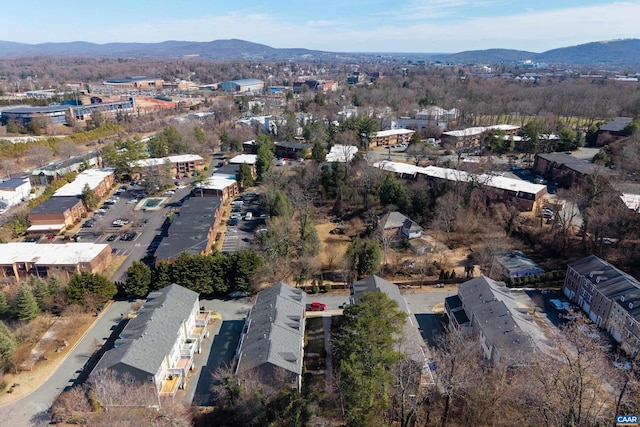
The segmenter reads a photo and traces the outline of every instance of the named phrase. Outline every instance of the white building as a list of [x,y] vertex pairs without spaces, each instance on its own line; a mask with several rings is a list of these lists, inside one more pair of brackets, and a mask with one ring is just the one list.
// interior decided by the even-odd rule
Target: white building
[[0,209],[5,209],[18,204],[26,200],[30,197],[31,189],[32,189],[30,181],[28,178],[12,178],[1,183],[0,184]]

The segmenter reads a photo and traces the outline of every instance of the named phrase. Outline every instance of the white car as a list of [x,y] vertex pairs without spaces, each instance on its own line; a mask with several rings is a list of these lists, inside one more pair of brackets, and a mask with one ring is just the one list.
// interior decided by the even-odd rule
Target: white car
[[176,188],[179,189],[183,189],[188,187],[184,185],[180,185]]
[[138,203],[139,199],[132,199],[128,201],[127,200],[127,204],[133,204]]
[[164,195],[168,196],[173,195],[175,195],[175,191],[173,190],[169,190],[165,192]]

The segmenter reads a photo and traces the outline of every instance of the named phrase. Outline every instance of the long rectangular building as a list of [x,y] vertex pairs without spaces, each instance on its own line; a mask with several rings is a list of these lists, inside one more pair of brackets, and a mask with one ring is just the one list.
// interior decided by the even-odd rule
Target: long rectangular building
[[31,275],[44,278],[54,275],[67,279],[74,273],[84,271],[95,273],[102,273],[111,262],[111,247],[107,244],[84,243],[48,244],[17,242],[0,244],[0,271],[3,278],[14,278],[16,282],[26,279]]
[[174,396],[179,389],[185,386],[188,372],[193,369],[194,354],[200,352],[202,341],[208,334],[206,328],[211,318],[211,312],[199,310],[199,294],[176,284],[172,284],[162,289],[150,293],[144,305],[139,311],[137,316],[129,321],[115,343],[115,347],[105,352],[94,369],[94,372],[105,369],[112,370],[119,375],[130,375],[138,382],[152,384],[159,397]]
[[569,263],[563,287],[564,294],[581,308],[597,326],[608,331],[611,336],[621,345],[622,349],[632,356],[637,357],[640,347],[640,282],[633,277],[594,255]]
[[260,380],[273,386],[278,380],[284,380],[286,384],[293,385],[300,390],[302,381],[305,326],[306,295],[302,290],[283,283],[280,283],[270,288],[259,292],[257,297],[256,302],[247,316],[236,354],[236,374],[242,374],[251,372],[259,375]]
[[532,211],[540,206],[547,191],[546,185],[531,183],[523,180],[488,174],[474,174],[454,169],[433,166],[421,167],[399,162],[383,161],[372,164],[376,168],[395,173],[404,179],[415,179],[422,177],[426,179],[453,182],[476,183],[494,190],[493,195],[494,201],[516,206],[520,211]]

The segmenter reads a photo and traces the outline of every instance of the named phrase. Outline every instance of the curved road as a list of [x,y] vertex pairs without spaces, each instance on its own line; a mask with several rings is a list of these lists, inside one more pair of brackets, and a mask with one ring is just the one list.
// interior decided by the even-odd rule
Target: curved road
[[37,390],[22,399],[0,407],[0,424],[15,427],[39,426],[48,424],[50,420],[49,408],[58,396],[65,388],[73,386],[75,380],[82,371],[92,354],[102,346],[114,328],[122,319],[121,314],[126,313],[130,310],[132,303],[125,301],[114,301],[101,315],[84,336],[68,354],[61,363]]

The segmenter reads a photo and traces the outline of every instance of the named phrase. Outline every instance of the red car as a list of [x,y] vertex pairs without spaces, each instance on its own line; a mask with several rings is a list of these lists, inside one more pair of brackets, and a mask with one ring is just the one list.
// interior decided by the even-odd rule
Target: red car
[[311,303],[306,305],[306,309],[309,311],[324,311],[326,308],[326,304],[318,302],[313,302]]

